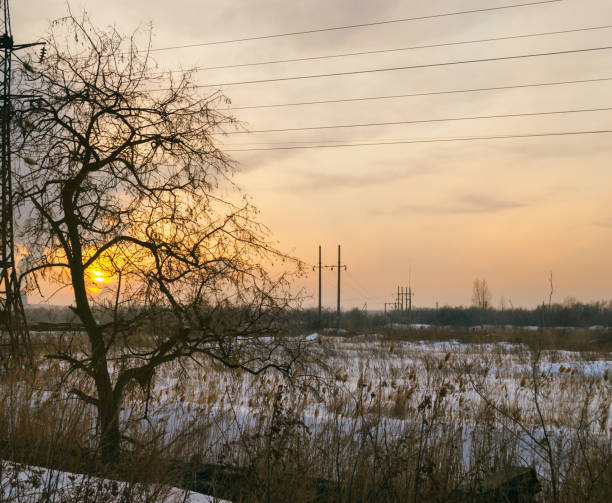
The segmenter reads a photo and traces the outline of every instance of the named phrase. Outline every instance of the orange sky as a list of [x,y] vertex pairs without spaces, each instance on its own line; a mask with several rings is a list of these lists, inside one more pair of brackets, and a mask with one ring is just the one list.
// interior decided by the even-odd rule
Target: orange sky
[[[242,167],[236,181],[252,198],[280,246],[311,264],[316,261],[318,244],[323,245],[325,264],[335,263],[340,242],[347,267],[343,307],[382,308],[399,285],[406,285],[411,268],[416,305],[469,304],[473,278],[487,278],[496,304],[502,295],[517,305],[531,306],[547,298],[549,270],[553,272],[556,302],[570,295],[582,300],[611,299],[612,207],[610,203],[612,134],[338,148],[233,152]],[[267,0],[219,1],[71,1],[75,13],[85,7],[97,25],[117,24],[125,32],[151,21],[155,29],[154,47],[182,45],[523,3],[516,0],[434,0],[426,2],[345,0],[292,2]],[[612,25],[612,2],[605,0],[566,0],[549,4],[347,30],[160,52],[154,54],[162,68],[226,65],[442,43]],[[223,86],[234,108],[253,105],[354,98],[612,77],[612,50],[574,54],[280,82]],[[276,108],[234,110],[250,130],[273,129],[612,107],[612,81],[580,84]],[[413,65],[608,46],[612,46],[612,28],[574,33],[350,57],[201,71],[197,81],[208,84]],[[612,129],[612,111],[588,113],[289,132],[229,135],[221,140],[229,150],[315,144],[346,143]],[[45,31],[48,20],[66,14],[64,0],[12,2],[13,33],[17,42],[32,41]],[[335,307],[335,273],[325,272],[325,305]],[[302,283],[316,302],[316,275]]]

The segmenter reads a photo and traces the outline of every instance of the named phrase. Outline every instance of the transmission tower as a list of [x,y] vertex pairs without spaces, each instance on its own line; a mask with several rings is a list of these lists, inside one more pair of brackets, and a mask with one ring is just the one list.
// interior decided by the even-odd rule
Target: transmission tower
[[[8,347],[10,357],[21,359],[29,352],[29,339],[16,269],[14,231],[13,198],[11,159],[11,119],[13,111],[10,99],[17,96],[11,96],[11,65],[13,52],[37,45],[42,43],[14,44],[11,30],[9,0],[0,0],[0,62],[2,74],[0,112],[1,146],[1,177],[0,228],[1,237],[0,253],[0,345]],[[4,339],[8,333],[8,345]]]

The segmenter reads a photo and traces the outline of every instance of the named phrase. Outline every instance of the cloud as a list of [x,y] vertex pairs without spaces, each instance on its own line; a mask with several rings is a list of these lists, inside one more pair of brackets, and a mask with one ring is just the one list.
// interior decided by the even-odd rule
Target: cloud
[[595,221],[594,225],[608,229],[612,228],[612,217],[609,218]]
[[456,198],[448,203],[442,204],[419,203],[402,205],[386,213],[388,214],[409,213],[414,213],[434,215],[449,214],[497,213],[508,210],[526,207],[527,203],[506,200],[484,195],[465,195]]
[[299,156],[299,150],[273,150],[275,151],[256,150],[240,152],[236,150],[224,149],[222,146],[222,150],[225,150],[237,164],[237,171],[244,174],[253,172],[259,170],[264,171],[279,163],[284,163],[289,164],[289,161]]
[[394,171],[373,173],[362,175],[344,175],[332,173],[310,173],[297,183],[284,187],[288,190],[311,191],[334,190],[341,188],[357,188],[374,185],[387,183],[404,177],[407,175]]
[[396,169],[381,171],[374,171],[370,173],[362,174],[314,173],[303,173],[303,178],[280,188],[280,190],[299,192],[318,192],[342,189],[355,189],[371,187],[371,186],[387,184],[433,172],[435,168],[423,166],[409,169]]

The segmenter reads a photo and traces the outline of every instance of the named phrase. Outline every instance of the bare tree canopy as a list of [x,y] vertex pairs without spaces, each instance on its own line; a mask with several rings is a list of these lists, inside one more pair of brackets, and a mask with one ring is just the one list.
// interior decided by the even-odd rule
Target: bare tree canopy
[[472,291],[472,304],[480,309],[484,310],[489,308],[492,300],[492,295],[490,291],[487,283],[485,279],[478,279],[478,278],[474,280]]
[[271,278],[270,264],[285,260],[295,272],[297,262],[275,250],[267,240],[267,230],[255,220],[257,211],[244,197],[235,205],[224,195],[232,186],[233,162],[215,145],[215,135],[238,125],[233,117],[219,110],[228,100],[218,91],[203,97],[192,84],[190,73],[161,74],[149,56],[147,36],[144,50],[135,44],[139,34],[126,38],[114,30],[100,31],[87,19],[70,16],[54,23],[47,41],[47,56],[41,65],[24,64],[19,92],[35,96],[16,110],[22,165],[15,180],[22,210],[28,217],[21,234],[27,253],[24,279],[31,290],[42,281],[54,281],[73,290],[76,312],[85,329],[89,348],[81,355],[62,347],[52,357],[68,362],[70,371],[83,373],[90,387],[74,388],[73,393],[97,408],[102,446],[109,454],[120,447],[118,413],[123,395],[134,381],[146,386],[158,365],[177,359],[205,355],[228,366],[258,373],[272,366],[290,376],[300,372],[304,347],[299,342],[261,336],[277,332],[282,314],[292,303],[286,274]]

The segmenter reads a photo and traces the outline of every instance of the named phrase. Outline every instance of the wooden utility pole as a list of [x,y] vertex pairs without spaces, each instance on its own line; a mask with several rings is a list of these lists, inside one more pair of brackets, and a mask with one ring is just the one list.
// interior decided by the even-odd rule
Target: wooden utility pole
[[338,274],[337,295],[337,312],[338,322],[340,318],[341,302],[341,247],[342,246],[338,245],[338,263],[337,270]]
[[338,275],[337,299],[337,312],[338,320],[340,316],[340,312],[341,290],[341,248],[339,244],[338,247],[338,271],[337,269]]
[[[322,248],[319,244],[318,257],[318,266],[313,266],[313,270],[318,269],[318,323],[320,328],[322,325],[322,269],[328,269],[332,270],[337,266],[326,266],[322,265]],[[338,299],[340,294],[338,290]],[[340,286],[337,287],[340,288]]]
[[318,268],[318,321],[319,327],[321,327],[322,319],[322,285],[321,287],[322,279],[322,254],[321,245],[319,245]]
[[341,264],[341,245],[338,245],[338,262],[337,266],[331,266],[332,271],[334,267],[337,267],[338,276],[337,295],[337,322],[338,328],[340,323],[341,303],[341,271],[344,267],[345,272],[347,270],[347,266]]

